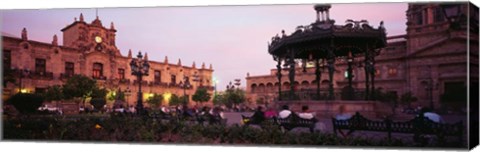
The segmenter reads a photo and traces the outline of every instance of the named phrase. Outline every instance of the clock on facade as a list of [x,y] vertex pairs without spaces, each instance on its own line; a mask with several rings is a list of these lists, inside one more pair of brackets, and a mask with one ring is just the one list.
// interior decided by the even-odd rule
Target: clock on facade
[[100,36],[96,36],[95,39],[96,44],[97,43],[101,43],[102,42],[102,38]]

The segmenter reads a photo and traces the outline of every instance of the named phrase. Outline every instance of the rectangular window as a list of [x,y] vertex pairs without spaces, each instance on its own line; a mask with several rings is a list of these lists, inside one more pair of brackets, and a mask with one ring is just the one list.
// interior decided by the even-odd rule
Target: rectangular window
[[437,23],[445,21],[445,19],[442,8],[440,7],[436,7],[434,10],[434,23]]
[[176,76],[172,74],[171,77],[171,82],[172,84],[176,84]]
[[74,75],[74,63],[72,62],[65,62],[65,75],[70,77]]
[[155,70],[154,73],[154,82],[159,82],[157,83],[161,82],[161,72],[159,70]]
[[388,75],[394,77],[392,76],[397,76],[397,72],[398,72],[396,68],[389,68],[388,71]]
[[6,71],[11,69],[11,51],[9,50],[5,50],[3,53],[3,72],[5,73]]
[[118,71],[118,77],[120,80],[125,79],[125,70],[121,68],[119,68]]
[[94,63],[93,66],[92,77],[95,78],[99,78],[103,76],[103,64],[99,63]]
[[46,71],[46,60],[44,59],[37,58],[35,61],[35,72],[40,75],[44,75]]

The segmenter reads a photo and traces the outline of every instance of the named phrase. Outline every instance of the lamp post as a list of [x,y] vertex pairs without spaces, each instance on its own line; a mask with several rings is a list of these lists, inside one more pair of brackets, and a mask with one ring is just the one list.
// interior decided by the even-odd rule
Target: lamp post
[[148,76],[149,68],[150,66],[147,60],[143,59],[142,56],[141,52],[139,52],[137,56],[137,58],[133,58],[130,63],[132,74],[133,75],[137,77],[139,91],[138,89],[138,95],[136,108],[138,113],[144,112],[143,111],[144,107],[142,101],[142,90],[141,92],[142,78],[144,76]]
[[184,104],[187,104],[188,102],[188,97],[186,95],[186,88],[192,87],[191,86],[189,80],[187,76],[184,76],[183,81],[183,82],[181,81],[179,85],[183,88],[184,94]]
[[444,4],[440,5],[446,18],[447,18],[449,23],[450,23],[450,28],[453,29],[459,29],[461,26],[461,19],[462,21],[461,15],[462,17],[461,9],[461,5],[459,4],[449,3],[451,4]]
[[219,83],[219,80],[214,77],[213,79],[214,87],[214,96],[216,96],[217,92],[217,83]]

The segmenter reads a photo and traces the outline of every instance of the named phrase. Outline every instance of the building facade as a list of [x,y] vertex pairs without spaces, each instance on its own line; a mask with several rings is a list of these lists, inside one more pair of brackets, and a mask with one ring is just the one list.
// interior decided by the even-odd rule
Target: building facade
[[[90,23],[85,22],[81,13],[78,21],[75,17],[75,21],[62,29],[63,35],[63,43],[60,45],[55,34],[51,43],[46,43],[28,39],[28,31],[24,28],[21,32],[21,37],[8,36],[2,35],[3,67],[4,74],[10,68],[16,80],[14,83],[6,81],[2,90],[4,99],[18,92],[44,92],[49,86],[58,85],[62,85],[67,79],[75,74],[85,75],[96,80],[98,85],[111,91],[123,90],[122,91],[130,90],[131,94],[126,94],[126,100],[128,104],[133,105],[136,101],[138,89],[138,84],[136,76],[132,75],[130,64],[131,58],[136,58],[137,54],[133,53],[130,49],[125,57],[116,46],[116,30],[112,21],[110,28],[104,27],[98,17]],[[150,95],[154,93],[167,95],[168,96],[172,94],[179,96],[188,95],[191,102],[191,97],[198,87],[206,87],[211,94],[213,91],[211,80],[213,71],[212,66],[206,67],[204,62],[199,67],[194,63],[190,66],[182,65],[180,58],[177,63],[169,61],[167,56],[163,61],[149,61],[150,65],[148,76],[144,76],[142,82],[142,89],[144,100]],[[182,85],[186,78],[191,86],[184,89]],[[148,60],[148,54],[144,51],[143,59]],[[167,104],[167,99],[163,104]]]
[[[467,84],[478,88],[478,9],[466,2],[459,6],[461,14],[470,14],[468,19],[460,20],[458,27],[452,28],[453,23],[446,18],[440,5],[432,3],[425,4],[415,3],[409,5],[406,12],[407,22],[406,34],[387,37],[387,46],[381,50],[379,55],[375,59],[375,88],[380,88],[385,92],[390,92],[399,96],[410,91],[418,99],[418,103],[425,106],[433,104],[436,108],[443,101],[466,102]],[[270,74],[253,76],[247,74],[247,98],[253,101],[262,100],[268,102],[277,100],[279,83],[276,75],[277,69],[271,69]],[[295,79],[295,92],[302,94],[312,93],[316,89],[315,74],[315,68],[307,64],[306,70],[298,63]],[[343,59],[339,59],[335,61],[334,83],[335,100],[341,100],[341,89],[348,86],[347,71],[347,62]],[[365,68],[362,57],[355,59],[353,73],[353,88],[360,91],[365,89]],[[321,94],[326,95],[328,91],[329,78],[325,63],[321,63],[321,75],[320,90]],[[290,90],[290,80],[283,78],[281,84],[281,92]],[[281,71],[283,76],[288,75],[288,68]],[[306,94],[301,100],[311,100]],[[467,72],[467,64],[471,68]],[[470,81],[466,80],[470,74]],[[470,22],[470,26],[465,25]]]

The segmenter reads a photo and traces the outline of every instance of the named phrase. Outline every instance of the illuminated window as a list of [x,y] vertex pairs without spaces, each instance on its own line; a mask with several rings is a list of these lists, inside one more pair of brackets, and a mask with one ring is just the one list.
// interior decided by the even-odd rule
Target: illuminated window
[[73,76],[74,74],[74,63],[72,62],[65,62],[65,75],[68,76]]
[[45,74],[46,70],[46,60],[44,59],[37,58],[35,61],[35,72],[41,75]]
[[398,72],[396,68],[389,68],[388,71],[388,75],[391,76],[396,76]]
[[93,66],[92,77],[95,78],[99,78],[103,76],[103,64],[99,63],[94,63]]
[[125,70],[121,68],[119,68],[118,71],[118,78],[121,79],[125,79]]
[[381,73],[382,72],[378,69],[375,69],[375,77],[379,77]]

